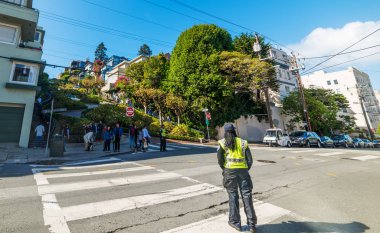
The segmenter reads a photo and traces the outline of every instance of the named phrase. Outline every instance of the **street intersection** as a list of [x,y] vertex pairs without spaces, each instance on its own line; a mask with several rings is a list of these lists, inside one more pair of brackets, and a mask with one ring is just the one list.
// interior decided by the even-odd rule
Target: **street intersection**
[[[133,153],[82,161],[74,161],[59,165],[17,164],[6,164],[0,167],[0,214],[2,221],[0,232],[59,232],[63,233],[90,232],[163,232],[167,233],[180,232],[237,232],[228,226],[226,213],[228,209],[227,194],[223,188],[221,171],[216,160],[216,146],[209,146],[186,144],[168,144],[168,152],[158,152],[155,144],[147,153]],[[251,172],[254,183],[254,204],[258,218],[258,232],[282,233],[321,232],[380,232],[380,224],[378,220],[380,205],[378,200],[380,189],[378,183],[380,160],[380,150],[366,149],[283,148],[250,146],[255,159]],[[245,216],[242,210],[242,224],[245,225]]]

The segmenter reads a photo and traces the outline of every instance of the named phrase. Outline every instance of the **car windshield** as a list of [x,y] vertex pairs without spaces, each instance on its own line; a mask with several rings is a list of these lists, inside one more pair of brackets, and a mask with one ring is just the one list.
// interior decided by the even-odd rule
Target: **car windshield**
[[271,131],[267,131],[265,135],[266,136],[276,136],[276,131],[270,130]]
[[344,139],[344,135],[335,135],[332,139],[336,140],[340,140]]
[[293,132],[289,135],[295,137],[300,137],[306,135],[306,132],[302,131],[295,131],[297,132]]

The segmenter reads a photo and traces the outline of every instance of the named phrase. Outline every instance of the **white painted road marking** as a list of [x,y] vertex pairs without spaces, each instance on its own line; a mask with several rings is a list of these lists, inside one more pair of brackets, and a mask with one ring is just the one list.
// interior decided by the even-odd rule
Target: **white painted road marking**
[[89,169],[96,168],[113,166],[130,165],[136,165],[136,163],[134,162],[119,162],[117,163],[110,163],[93,165],[85,166],[54,166],[44,167],[32,168],[37,172],[53,170],[70,170]]
[[43,216],[45,225],[48,225],[51,232],[58,233],[70,233],[70,231],[64,216],[63,213],[62,209],[60,207],[54,194],[41,195],[43,207]]
[[82,176],[99,175],[108,174],[119,173],[123,173],[137,171],[155,169],[152,167],[148,166],[145,166],[141,167],[126,168],[107,170],[99,171],[83,172],[75,173],[71,173],[51,174],[45,174],[44,176],[49,179],[52,178],[56,178],[75,177]]
[[66,192],[84,190],[101,188],[117,186],[146,182],[163,180],[168,179],[172,179],[180,177],[181,175],[174,173],[166,172],[168,173],[157,173],[145,175],[137,176],[126,177],[106,179],[94,180],[79,182],[72,183],[54,184],[48,185],[38,186],[39,194],[46,194]]
[[75,165],[92,164],[102,162],[120,161],[121,161],[121,159],[115,158],[111,157],[113,158],[104,159],[94,160],[79,162],[74,162],[66,163],[62,164],[64,165],[70,166]]
[[319,150],[313,149],[306,149],[304,150],[290,151],[290,153],[298,154],[299,153],[306,153],[315,152]]
[[[206,233],[212,232],[225,233],[229,233],[234,231],[227,225],[228,221],[228,214],[223,214],[214,217],[197,222],[166,231],[161,233]],[[258,220],[258,225],[262,225],[268,223],[288,214],[292,213],[291,212],[280,207],[275,206],[268,203],[258,202],[254,204],[256,213]],[[245,216],[243,208],[240,210],[242,218]]]
[[197,196],[219,191],[221,188],[211,185],[203,183],[204,184],[200,184],[166,191],[161,193],[138,196],[119,199],[111,200],[80,205],[69,207],[62,208],[66,220],[71,221],[99,216],[144,207],[159,204],[170,202],[183,199]]
[[362,156],[350,158],[350,159],[354,160],[365,161],[375,159],[380,159],[380,157],[378,156],[366,155],[368,156]]
[[345,152],[332,152],[328,153],[318,153],[314,155],[323,156],[327,156],[338,155],[345,154]]

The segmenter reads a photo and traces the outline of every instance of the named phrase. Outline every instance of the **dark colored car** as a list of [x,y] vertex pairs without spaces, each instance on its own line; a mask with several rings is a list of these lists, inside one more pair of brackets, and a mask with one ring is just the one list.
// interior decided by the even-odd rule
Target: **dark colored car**
[[378,140],[374,140],[373,142],[374,148],[380,148],[380,141]]
[[330,147],[334,148],[335,146],[333,141],[330,137],[324,136],[319,138],[321,139],[320,140],[323,147]]
[[360,148],[364,148],[365,147],[365,143],[362,139],[358,138],[354,138],[353,140],[353,144],[354,143],[356,147]]
[[294,131],[289,135],[291,142],[292,146],[294,145],[303,146],[307,147],[316,146],[320,148],[322,145],[320,137],[314,132],[302,131]]
[[360,139],[365,143],[365,147],[370,148],[374,148],[374,146],[373,142],[367,139]]
[[334,140],[334,145],[337,147],[342,146],[346,148],[351,147],[355,148],[356,147],[354,143],[352,138],[348,135],[346,134],[342,134],[340,135],[336,135],[332,137],[333,142]]

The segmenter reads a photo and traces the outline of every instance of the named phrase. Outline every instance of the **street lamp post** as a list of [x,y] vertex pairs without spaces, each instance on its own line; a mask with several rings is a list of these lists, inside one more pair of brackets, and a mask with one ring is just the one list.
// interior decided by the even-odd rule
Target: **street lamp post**
[[207,130],[207,137],[208,135],[207,139],[210,140],[209,129],[208,124],[209,126],[209,120],[207,118],[207,114],[206,114],[209,110],[206,108],[201,111],[205,113],[205,119]]

